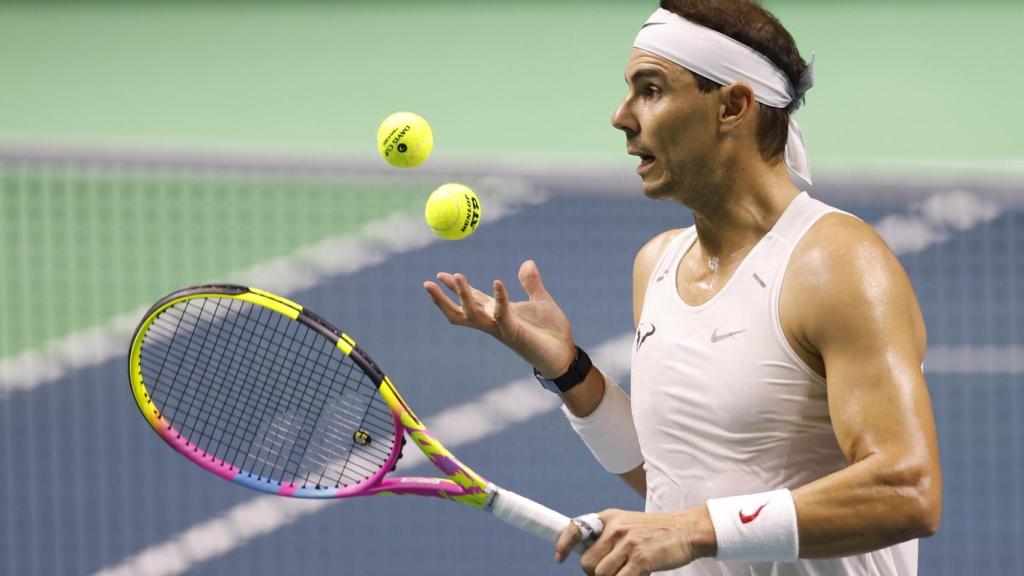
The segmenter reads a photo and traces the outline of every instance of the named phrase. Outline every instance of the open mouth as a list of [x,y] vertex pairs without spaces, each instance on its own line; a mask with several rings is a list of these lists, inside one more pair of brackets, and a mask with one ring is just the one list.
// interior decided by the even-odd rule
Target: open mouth
[[648,172],[655,161],[655,157],[653,155],[645,154],[637,154],[640,160],[640,162],[636,170],[638,175],[643,176]]
[[656,160],[655,156],[632,146],[628,146],[627,151],[629,155],[639,157],[640,162],[637,168],[637,173],[643,175]]

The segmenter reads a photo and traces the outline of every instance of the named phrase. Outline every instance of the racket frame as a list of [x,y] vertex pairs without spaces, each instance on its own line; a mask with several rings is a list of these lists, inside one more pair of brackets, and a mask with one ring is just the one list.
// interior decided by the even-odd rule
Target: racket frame
[[[140,410],[153,429],[173,448],[201,467],[216,475],[255,490],[289,497],[327,499],[377,495],[399,495],[406,494],[442,498],[483,510],[508,523],[549,542],[554,543],[563,529],[570,524],[570,518],[529,499],[487,481],[453,455],[416,416],[391,381],[365,351],[349,336],[295,302],[263,290],[230,284],[211,284],[183,289],[166,296],[149,309],[133,335],[129,357],[129,374],[133,395]],[[141,369],[142,344],[149,328],[160,314],[175,304],[198,298],[230,298],[262,306],[308,326],[326,338],[356,363],[371,380],[392,414],[395,444],[385,464],[371,476],[357,483],[336,488],[313,487],[273,481],[240,469],[206,452],[181,435],[162,414],[148,393]],[[400,457],[406,435],[445,477],[388,477]],[[593,538],[588,538],[575,548],[579,553],[592,542]],[[600,534],[602,527],[598,519],[591,533]]]
[[[254,288],[225,284],[192,287],[177,291],[160,300],[147,313],[133,335],[129,358],[129,374],[133,395],[140,410],[152,428],[173,448],[201,467],[216,475],[259,491],[292,497],[321,499],[388,494],[411,494],[449,499],[477,508],[487,508],[495,491],[487,489],[490,484],[447,450],[410,408],[391,381],[353,339],[299,304],[277,295]],[[204,298],[226,298],[244,301],[273,310],[318,332],[358,365],[377,387],[379,393],[391,412],[394,425],[395,445],[384,465],[363,481],[334,489],[275,482],[243,470],[208,453],[180,434],[163,415],[149,394],[141,370],[142,346],[148,329],[166,309],[190,300]],[[405,434],[446,478],[413,477],[387,477],[400,457]]]

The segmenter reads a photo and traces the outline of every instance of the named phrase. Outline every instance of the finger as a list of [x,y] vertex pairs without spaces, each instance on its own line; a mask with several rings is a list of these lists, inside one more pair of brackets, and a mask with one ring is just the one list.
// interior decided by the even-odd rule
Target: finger
[[557,539],[555,553],[555,562],[562,563],[575,547],[579,541],[581,536],[579,530],[575,524],[571,522],[563,530]]
[[651,573],[639,565],[628,561],[616,574],[616,576],[649,576]]
[[599,536],[581,555],[581,566],[583,566],[585,571],[589,569],[590,573],[595,569],[600,560],[610,553],[616,545],[621,535],[611,523],[618,513],[618,509],[606,509],[598,513],[598,518],[602,521],[603,528]]
[[456,291],[460,299],[463,314],[468,321],[473,322],[481,318],[484,313],[483,308],[483,302],[484,298],[489,299],[490,297],[481,293],[470,285],[464,275],[457,273],[454,276]]
[[[473,302],[484,305],[491,301],[491,295],[485,293],[469,284],[468,280],[463,274],[459,273],[452,275],[442,273],[438,275],[440,280],[442,275],[446,276],[445,280],[450,282],[449,288],[457,293],[461,292],[468,295]],[[460,286],[464,286],[465,290],[460,289]]]
[[445,272],[441,272],[436,275],[439,282],[453,292],[457,292],[455,277],[453,274]]
[[621,569],[625,566],[628,560],[628,556],[621,546],[618,546],[602,558],[595,568],[594,572],[595,576],[613,576],[619,574]]
[[610,553],[613,548],[615,543],[610,535],[602,534],[595,542],[581,554],[580,560],[580,564],[586,574],[594,574],[595,569],[605,556]]
[[[460,274],[455,275],[441,272],[437,276],[439,281],[452,291],[457,293],[458,290],[456,276],[464,276]],[[479,302],[480,304],[485,305],[491,300],[491,296],[470,285],[470,291],[475,301]]]
[[495,305],[494,310],[494,318],[503,329],[510,328],[512,317],[508,293],[506,288],[500,280],[495,280],[493,284]]
[[464,317],[462,308],[454,303],[443,291],[437,284],[428,281],[422,285],[432,300],[449,322],[456,324],[464,324]]
[[521,266],[519,272],[519,279],[522,286],[531,301],[537,298],[550,298],[543,284],[538,267],[533,260],[527,260]]

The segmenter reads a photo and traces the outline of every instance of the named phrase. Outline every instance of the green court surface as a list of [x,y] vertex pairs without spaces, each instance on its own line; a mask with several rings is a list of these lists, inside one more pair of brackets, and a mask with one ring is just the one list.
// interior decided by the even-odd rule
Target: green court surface
[[0,237],[4,249],[0,251],[0,358],[146,304],[177,287],[211,281],[227,281],[240,270],[291,253],[301,247],[326,238],[349,234],[384,216],[402,214],[418,220],[428,191],[422,181],[366,178],[349,180],[312,175],[268,174],[207,170],[75,167],[15,167],[0,163]]

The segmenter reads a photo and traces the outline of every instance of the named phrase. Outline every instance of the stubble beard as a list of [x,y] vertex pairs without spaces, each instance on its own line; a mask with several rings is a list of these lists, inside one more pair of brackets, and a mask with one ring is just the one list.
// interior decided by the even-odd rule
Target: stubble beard
[[696,166],[690,166],[683,170],[663,175],[657,182],[643,183],[643,191],[645,196],[650,199],[667,201],[679,204],[692,209],[693,205],[697,205],[705,201],[702,197],[708,192],[711,187],[709,182],[697,172]]

